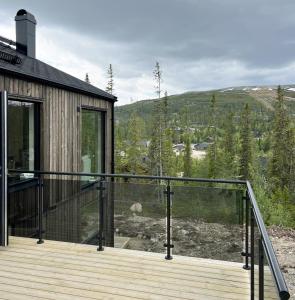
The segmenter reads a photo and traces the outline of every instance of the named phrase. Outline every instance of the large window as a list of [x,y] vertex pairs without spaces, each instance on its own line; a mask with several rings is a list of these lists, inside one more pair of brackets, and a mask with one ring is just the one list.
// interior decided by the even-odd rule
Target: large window
[[100,173],[104,172],[104,140],[105,136],[104,123],[104,112],[94,110],[86,109],[82,109],[82,172]]
[[30,170],[34,170],[36,166],[36,146],[36,122],[37,104],[29,102],[14,101],[10,100],[8,102],[8,168]]

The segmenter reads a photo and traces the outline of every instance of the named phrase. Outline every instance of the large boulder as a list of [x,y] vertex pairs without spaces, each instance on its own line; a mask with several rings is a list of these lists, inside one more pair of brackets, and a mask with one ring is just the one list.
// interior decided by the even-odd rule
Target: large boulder
[[142,204],[138,202],[137,202],[133,204],[132,205],[130,208],[130,210],[134,213],[142,213]]

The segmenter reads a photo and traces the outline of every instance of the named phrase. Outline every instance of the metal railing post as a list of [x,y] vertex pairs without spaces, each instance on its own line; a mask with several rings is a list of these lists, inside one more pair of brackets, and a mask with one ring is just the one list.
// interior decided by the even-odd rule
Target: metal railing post
[[38,239],[37,244],[42,244],[44,243],[43,236],[43,182],[41,176],[38,179],[37,191],[38,199]]
[[249,250],[249,196],[247,190],[244,199],[246,203],[245,204],[245,249],[243,253],[242,251],[242,255],[245,256],[245,265],[242,267],[246,270],[250,270],[249,261],[249,255],[250,257]]
[[255,241],[254,232],[254,220],[255,222],[253,208],[252,206],[250,210],[251,218],[251,226],[250,230],[251,230],[250,246],[251,268],[251,276],[250,274],[251,280],[250,284],[251,290],[251,300],[254,300],[255,292],[255,261],[254,245]]
[[167,249],[167,254],[165,257],[166,260],[170,260],[173,258],[171,254],[171,250],[174,246],[171,242],[171,207],[172,205],[171,196],[173,193],[171,190],[170,181],[168,181],[167,184],[167,190],[163,192],[166,194],[166,208],[167,226],[167,240],[165,244],[164,245]]
[[99,225],[98,242],[98,246],[97,251],[102,251],[104,250],[103,246],[104,234],[103,235],[104,227],[104,200],[105,182],[105,178],[101,178],[99,182],[99,187],[98,185],[97,189],[99,192]]
[[262,237],[260,237],[259,242],[259,300],[264,300],[264,253],[262,241]]

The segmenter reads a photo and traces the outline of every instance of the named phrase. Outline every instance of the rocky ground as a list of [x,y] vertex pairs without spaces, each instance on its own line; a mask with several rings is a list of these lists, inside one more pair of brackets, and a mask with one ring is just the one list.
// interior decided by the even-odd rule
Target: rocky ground
[[290,229],[286,229],[278,227],[269,227],[268,231],[270,235],[273,246],[277,255],[278,260],[283,272],[286,282],[289,288],[289,291],[291,295],[291,299],[295,300],[295,230]]
[[[242,236],[242,228],[238,225],[225,225],[213,223],[206,223],[201,221],[193,220],[174,219],[172,232],[174,248],[173,253],[175,254],[223,260],[241,262]],[[160,219],[138,216],[134,215],[129,217],[116,215],[115,220],[116,236],[130,237],[127,248],[139,250],[164,253],[166,250],[163,246],[166,240],[166,219]]]

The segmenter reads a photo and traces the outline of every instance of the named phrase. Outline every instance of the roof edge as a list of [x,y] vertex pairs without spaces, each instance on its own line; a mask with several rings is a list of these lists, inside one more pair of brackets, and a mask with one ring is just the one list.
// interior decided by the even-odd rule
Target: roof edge
[[71,91],[76,92],[94,97],[96,98],[105,100],[109,102],[113,103],[118,101],[117,97],[110,94],[110,97],[99,95],[83,89],[77,88],[63,84],[60,83],[52,80],[48,80],[40,77],[35,77],[31,75],[14,71],[3,68],[0,65],[0,71],[10,75],[15,75],[22,78],[24,77],[33,81],[42,83],[46,83],[49,85]]

